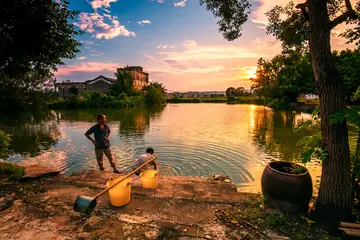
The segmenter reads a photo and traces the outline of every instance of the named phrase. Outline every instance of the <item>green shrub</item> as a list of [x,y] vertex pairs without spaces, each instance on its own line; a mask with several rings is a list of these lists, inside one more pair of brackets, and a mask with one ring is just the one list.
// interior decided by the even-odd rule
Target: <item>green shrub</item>
[[236,97],[232,96],[228,96],[227,99],[228,104],[230,102],[236,102],[237,98],[236,100]]
[[200,100],[204,103],[226,103],[226,99],[219,99],[221,98],[215,99],[217,98],[214,98],[210,99],[202,99]]
[[274,99],[268,100],[268,98],[265,102],[266,105],[271,108],[278,109],[291,110],[292,108],[289,102],[286,101],[281,99],[282,100],[278,99]]
[[1,130],[0,131],[0,158],[7,158],[9,154],[9,148],[11,140],[10,135]]
[[120,93],[117,97],[116,95],[116,100],[124,100],[128,98],[127,94],[125,93]]
[[167,99],[167,102],[170,103],[201,103],[201,100],[198,98],[180,98],[174,97],[176,98]]
[[5,176],[10,180],[19,180],[24,174],[24,167],[20,166],[10,163],[0,163],[0,175]]
[[152,106],[155,105],[161,105],[166,104],[166,90],[162,83],[154,82],[148,85],[143,87],[141,91],[144,97],[145,104],[148,105]]

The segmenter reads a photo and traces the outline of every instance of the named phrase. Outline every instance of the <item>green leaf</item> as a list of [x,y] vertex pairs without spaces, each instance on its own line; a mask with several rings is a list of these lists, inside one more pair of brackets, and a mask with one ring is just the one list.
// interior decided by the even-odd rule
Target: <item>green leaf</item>
[[327,151],[319,147],[315,148],[314,147],[314,151],[313,155],[314,155],[319,159],[324,162],[327,160],[328,155]]
[[304,216],[300,216],[300,218],[306,221],[309,226],[310,226],[310,225],[315,223],[316,222]]
[[335,124],[343,122],[346,118],[347,122],[357,127],[358,128],[360,128],[360,113],[356,110],[352,108],[345,108],[331,115],[330,122],[331,124]]
[[309,149],[305,150],[304,152],[302,152],[300,156],[302,163],[307,163],[311,161],[312,160],[312,156],[314,152],[314,149]]

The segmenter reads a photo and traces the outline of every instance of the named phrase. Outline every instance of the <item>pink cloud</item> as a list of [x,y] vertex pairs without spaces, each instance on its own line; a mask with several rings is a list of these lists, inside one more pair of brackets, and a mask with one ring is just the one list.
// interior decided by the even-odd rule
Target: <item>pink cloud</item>
[[183,0],[179,2],[175,2],[174,5],[176,7],[185,7],[186,5],[187,0]]
[[74,73],[81,72],[99,72],[104,71],[115,72],[116,69],[121,65],[117,63],[113,63],[93,62],[81,62],[81,63],[73,65],[65,66],[60,66],[55,74],[57,76],[65,76],[70,75]]
[[130,37],[131,36],[135,38],[136,34],[127,30],[124,25],[120,25],[120,23],[117,19],[117,17],[109,14],[104,14],[102,15],[96,12],[94,13],[89,13],[81,12],[78,19],[79,21],[74,23],[74,25],[79,27],[82,30],[90,33],[94,33],[94,36],[98,39],[104,38],[105,39],[111,39],[120,36]]
[[110,3],[117,2],[117,0],[94,0],[88,3],[92,6],[92,8],[96,10],[96,9],[101,8],[110,8]]
[[81,30],[92,33],[92,32],[96,31],[94,29],[95,26],[104,26],[104,17],[98,13],[97,12],[93,13],[89,13],[81,12],[78,18],[79,22],[75,22],[74,25],[79,27]]
[[149,60],[156,62],[160,62],[162,61],[155,58],[155,57],[148,54],[144,53],[144,57],[148,59]]
[[196,48],[197,46],[197,45],[196,41],[192,40],[188,40],[184,42],[183,45],[184,47],[189,49],[190,48]]

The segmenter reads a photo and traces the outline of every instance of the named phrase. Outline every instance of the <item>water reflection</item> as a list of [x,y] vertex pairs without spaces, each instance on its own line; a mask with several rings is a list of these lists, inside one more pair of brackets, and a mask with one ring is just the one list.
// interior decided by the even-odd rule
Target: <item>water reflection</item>
[[138,107],[140,108],[118,109],[100,109],[78,110],[63,110],[56,113],[58,122],[62,121],[85,122],[90,122],[96,124],[96,119],[97,115],[101,113],[106,115],[109,123],[119,122],[119,135],[131,136],[135,134],[140,135],[145,134],[149,126],[151,117],[154,119],[161,116],[161,112],[164,110],[164,106],[159,107],[145,108]]
[[[256,192],[260,191],[260,179],[264,166],[273,159],[293,161],[297,159],[302,149],[296,146],[297,141],[310,133],[307,129],[294,133],[293,129],[298,123],[311,117],[310,115],[283,111],[275,111],[266,107],[249,105],[203,104],[172,104],[162,108],[101,109],[79,110],[44,111],[27,116],[20,116],[9,119],[2,119],[0,128],[15,135],[11,146],[16,154],[10,157],[9,161],[18,161],[23,160],[29,163],[40,163],[58,167],[69,174],[82,169],[97,169],[93,144],[84,137],[85,131],[96,123],[96,116],[100,113],[107,114],[108,124],[112,130],[111,139],[111,147],[118,165],[125,168],[130,168],[133,163],[134,158],[145,151],[146,147],[152,146],[160,156],[159,163],[161,174],[173,175],[204,176],[221,173],[229,176],[237,186],[248,191]],[[319,173],[319,166],[310,164],[310,172]],[[20,156],[28,151],[32,157],[41,154],[35,158]]]
[[289,111],[275,111],[272,109],[264,107],[257,107],[254,111],[255,122],[252,131],[253,136],[252,141],[256,144],[268,154],[273,157],[287,161],[293,161],[298,160],[303,148],[296,145],[300,139],[311,134],[311,130],[307,129],[302,129],[298,131],[294,131],[294,127],[298,125],[298,124],[311,118],[311,116],[306,114],[296,113]]
[[0,129],[3,130],[9,134],[11,134],[11,148],[12,152],[16,154],[27,155],[34,157],[40,154],[42,151],[50,149],[57,141],[61,136],[56,119],[56,115],[54,111],[41,110],[43,111],[26,112],[19,115],[10,115],[2,116],[0,120]]

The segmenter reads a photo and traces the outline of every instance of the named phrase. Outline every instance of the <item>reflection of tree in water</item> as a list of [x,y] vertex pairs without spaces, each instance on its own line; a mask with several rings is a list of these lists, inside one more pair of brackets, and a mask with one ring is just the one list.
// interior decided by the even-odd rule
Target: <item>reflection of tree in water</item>
[[119,134],[127,135],[140,134],[145,134],[148,127],[151,119],[158,118],[161,114],[165,106],[160,107],[142,108],[142,107],[123,109],[93,109],[71,110],[63,110],[56,113],[58,120],[73,121],[77,121],[96,122],[96,116],[101,113],[105,114],[109,122],[112,121],[119,121],[120,125]]
[[304,129],[294,132],[294,127],[297,123],[295,121],[297,113],[288,112],[282,111],[278,111],[267,108],[255,108],[255,120],[254,127],[252,130],[253,137],[253,141],[261,147],[265,148],[265,152],[271,155],[277,155],[284,160],[288,160],[289,161],[293,160],[298,159],[303,150],[304,149],[296,145],[301,138],[310,134],[309,131]]
[[123,114],[119,120],[120,120],[119,134],[127,136],[136,134],[137,135],[141,135],[145,134],[148,128],[150,123],[150,119],[152,120],[157,118],[160,117],[164,107],[153,107],[151,108],[136,108],[130,109]]
[[55,112],[41,109],[43,110],[36,110],[38,111],[27,112],[15,115],[8,115],[0,118],[0,129],[12,135],[11,138],[11,144],[10,149],[15,153],[21,154],[23,155],[28,154],[32,157],[39,155],[41,152],[41,150],[46,150],[51,148],[57,141],[61,134],[59,130],[58,125],[56,118]]

